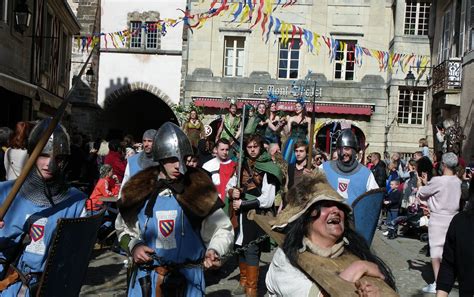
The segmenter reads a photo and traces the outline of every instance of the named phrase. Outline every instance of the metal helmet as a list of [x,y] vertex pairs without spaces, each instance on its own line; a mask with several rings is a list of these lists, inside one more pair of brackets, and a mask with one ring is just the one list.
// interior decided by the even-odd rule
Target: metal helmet
[[336,145],[337,148],[347,147],[351,147],[352,148],[357,152],[359,151],[359,145],[357,137],[354,134],[351,129],[343,129],[345,130],[341,130],[339,137],[337,138]]
[[[65,128],[60,124],[58,124],[49,138],[46,144],[41,153],[49,155],[51,159],[49,166],[49,170],[54,174],[64,170],[67,162],[67,158],[70,154],[70,138]],[[30,155],[47,129],[51,120],[52,119],[48,118],[41,121],[35,125],[31,132],[29,136],[28,143],[28,152]]]
[[186,172],[185,158],[190,155],[193,155],[193,150],[190,142],[185,133],[175,124],[170,122],[166,122],[158,129],[155,135],[153,142],[152,154],[154,161],[160,161],[169,158],[174,157],[178,158],[180,163],[179,168],[180,173],[183,174]]

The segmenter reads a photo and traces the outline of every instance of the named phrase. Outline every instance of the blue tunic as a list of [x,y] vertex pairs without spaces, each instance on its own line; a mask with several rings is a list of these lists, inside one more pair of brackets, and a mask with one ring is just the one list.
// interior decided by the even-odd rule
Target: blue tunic
[[[175,263],[194,262],[202,260],[205,254],[205,247],[199,234],[199,230],[194,230],[179,204],[173,195],[167,195],[159,194],[153,209],[153,217],[148,220],[144,212],[146,207],[145,205],[138,214],[138,220],[141,237],[145,244],[153,249],[158,257],[161,257],[165,263]],[[205,292],[205,282],[202,268],[198,267],[191,268],[183,268],[178,271],[186,278],[187,282],[186,297],[200,296],[204,296]],[[152,289],[156,288],[157,274],[154,270],[147,270],[139,268],[135,279],[135,283],[131,283],[128,296],[141,296],[141,289],[139,283],[140,278],[150,274],[152,282]]]
[[[27,231],[30,235],[31,241],[22,252],[16,267],[25,274],[38,272],[41,273],[44,269],[50,243],[52,239],[59,218],[73,218],[80,217],[84,209],[86,198],[85,194],[74,188],[70,188],[68,191],[69,198],[57,204],[53,207],[39,206],[18,193],[9,210],[4,217],[5,226],[0,231],[0,259],[10,259],[13,255],[15,248],[20,242],[22,234]],[[0,293],[0,296],[17,296],[22,285],[21,281],[11,285]],[[4,201],[13,186],[14,181],[0,183],[0,204]],[[36,283],[39,279],[33,277],[29,284]],[[3,274],[5,267],[0,264],[0,274]],[[25,296],[29,296],[28,290]]]
[[336,163],[338,161],[328,161],[323,163],[323,169],[328,181],[332,188],[338,192],[341,196],[347,199],[347,204],[351,205],[354,200],[361,195],[367,192],[367,184],[371,171],[367,168],[363,166],[359,163],[357,167],[351,172],[347,173],[343,172],[337,168]]
[[129,176],[131,177],[137,173],[142,170],[142,169],[138,163],[138,162],[140,155],[144,153],[145,152],[141,152],[139,153],[134,155],[128,158],[127,160],[129,167]]

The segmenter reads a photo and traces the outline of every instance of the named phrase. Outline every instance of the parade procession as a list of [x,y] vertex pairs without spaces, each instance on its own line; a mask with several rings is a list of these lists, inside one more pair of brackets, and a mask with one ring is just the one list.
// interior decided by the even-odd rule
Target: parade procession
[[474,296],[474,98],[469,81],[474,78],[474,0],[364,0],[277,0],[0,0],[0,261],[0,297],[69,296],[193,297],[206,296],[288,297],[357,296],[368,297],[403,296]]

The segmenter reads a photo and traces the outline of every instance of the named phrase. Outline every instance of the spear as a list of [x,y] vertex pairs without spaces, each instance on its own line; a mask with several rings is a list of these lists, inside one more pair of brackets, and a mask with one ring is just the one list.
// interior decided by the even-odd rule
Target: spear
[[77,86],[79,81],[85,70],[96,47],[94,47],[91,51],[86,61],[82,67],[78,75],[76,80],[74,80],[73,85],[66,95],[61,104],[58,108],[54,116],[51,120],[46,130],[43,134],[27,161],[19,176],[16,180],[11,190],[3,203],[0,208],[0,221],[2,221],[5,215],[8,210],[29,173],[35,164],[38,157],[41,153],[47,142],[61,119],[68,104],[70,100],[71,95],[73,91]]
[[314,143],[314,134],[316,109],[315,105],[316,99],[316,91],[317,83],[315,80],[314,82],[313,97],[312,110],[312,114],[310,128],[310,139],[308,153],[309,153],[308,157],[307,166],[308,169],[311,169],[312,161],[312,155]]

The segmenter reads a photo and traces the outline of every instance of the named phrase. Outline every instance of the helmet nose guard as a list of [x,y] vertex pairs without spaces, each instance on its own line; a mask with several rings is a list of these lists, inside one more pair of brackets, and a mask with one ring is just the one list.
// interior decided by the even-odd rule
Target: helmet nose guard
[[167,122],[161,126],[156,133],[153,142],[152,154],[154,161],[160,162],[160,164],[162,160],[175,157],[179,160],[179,171],[182,175],[186,173],[185,157],[193,154],[193,152],[191,144],[185,133],[176,125],[170,122]]

